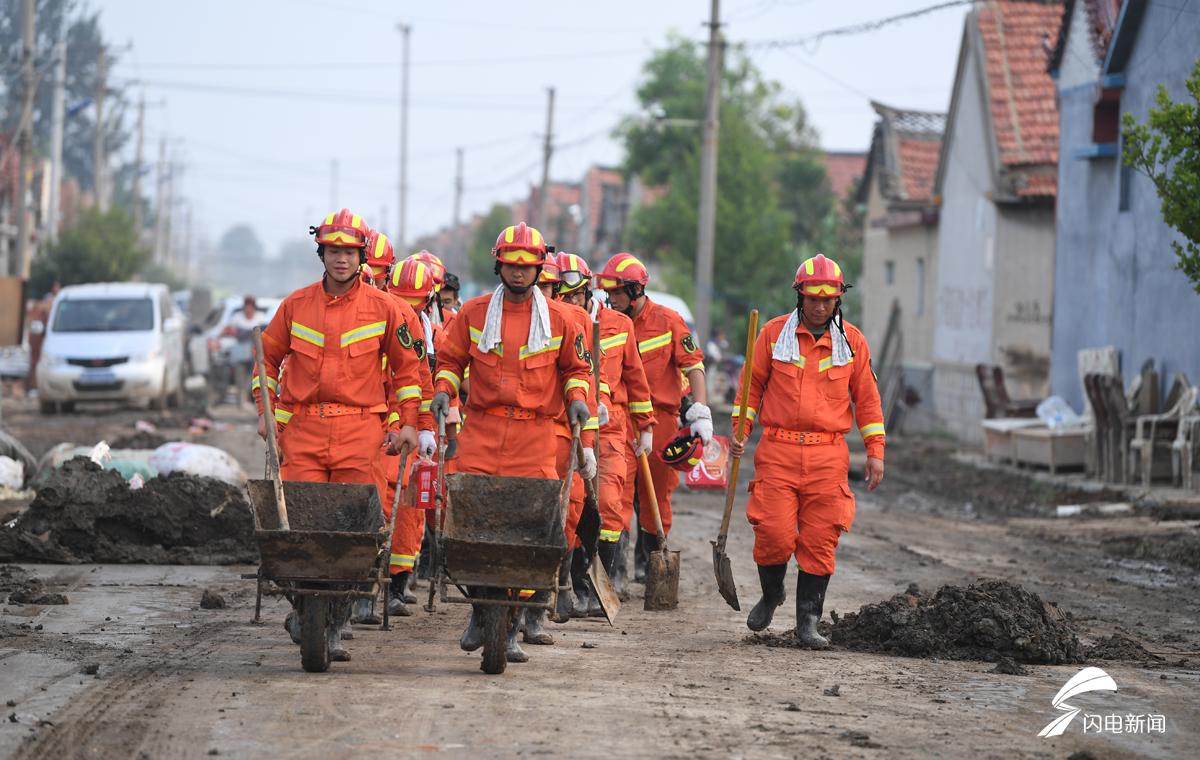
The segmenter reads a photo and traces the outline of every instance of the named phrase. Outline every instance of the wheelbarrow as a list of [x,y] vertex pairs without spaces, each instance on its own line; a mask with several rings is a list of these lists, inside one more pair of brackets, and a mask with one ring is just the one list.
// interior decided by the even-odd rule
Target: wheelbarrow
[[[557,602],[559,569],[569,549],[564,535],[565,501],[570,495],[559,480],[457,473],[446,476],[447,494],[444,521],[437,537],[437,582],[440,601],[474,605],[483,634],[482,671],[498,675],[506,669],[505,645],[510,617],[526,608],[553,610]],[[550,591],[549,601],[537,602],[522,598],[522,592]],[[462,595],[449,592],[452,584]]]
[[[350,605],[356,599],[373,599],[389,585],[389,526],[384,524],[377,488],[373,485],[297,482],[283,482],[289,528],[281,530],[275,504],[273,480],[251,480],[246,484],[254,522],[254,535],[260,554],[259,583],[259,601],[256,605],[256,621],[260,616],[262,594],[288,597],[299,620],[301,663],[306,672],[323,672],[329,669],[329,639],[349,619]],[[382,628],[390,626],[385,604]]]

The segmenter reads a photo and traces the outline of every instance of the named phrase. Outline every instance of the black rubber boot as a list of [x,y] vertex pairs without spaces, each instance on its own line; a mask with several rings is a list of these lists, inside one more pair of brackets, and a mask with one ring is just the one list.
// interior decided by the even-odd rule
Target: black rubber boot
[[[524,617],[524,630],[523,639],[524,643],[536,645],[554,645],[554,640],[551,634],[545,630],[545,624],[549,611],[545,609],[526,608],[521,613]],[[536,592],[529,601],[540,603],[546,603],[550,597],[550,592]]]
[[523,663],[528,661],[529,657],[520,646],[518,642],[518,635],[521,628],[522,616],[519,610],[510,615],[508,634],[505,654],[507,662],[514,663]]
[[301,630],[299,621],[299,617],[294,610],[288,612],[285,618],[284,626],[294,644],[301,645]]
[[797,586],[796,611],[796,638],[801,645],[814,649],[827,649],[830,645],[829,641],[818,633],[817,626],[823,611],[824,599],[830,576],[818,576],[799,571]]
[[598,553],[602,564],[611,581],[613,580],[616,570],[616,565],[618,557],[618,542],[607,541],[602,539],[598,543]]
[[341,643],[342,638],[339,627],[335,626],[329,626],[327,630],[327,642],[329,655],[329,659],[334,662],[347,662],[351,660],[351,656]]
[[560,624],[568,623],[571,618],[571,611],[573,607],[573,601],[570,588],[563,588],[570,585],[570,571],[572,554],[568,554],[564,559],[560,567],[558,582],[559,587],[555,609],[551,621]]
[[576,601],[572,607],[571,618],[584,618],[589,616],[591,608],[599,605],[594,599],[586,575],[588,561],[586,551],[581,548],[577,548],[573,551],[571,559],[571,581]]
[[389,585],[388,612],[389,616],[396,616],[400,617],[409,616],[413,614],[411,610],[406,605],[404,597],[404,590],[407,583],[407,577],[411,574],[407,572],[401,572],[391,576],[391,582]]
[[747,626],[753,631],[762,631],[770,625],[775,611],[786,599],[784,584],[787,568],[787,562],[779,565],[758,565],[758,573],[763,595],[747,616]]
[[416,596],[410,592],[410,588],[413,577],[412,571],[403,571],[394,576],[393,585],[398,580],[400,583],[400,588],[397,594],[405,604],[416,604],[418,600]]
[[[612,570],[610,572],[610,579],[615,590],[622,601],[628,601],[630,594],[628,589],[629,579],[627,568],[627,562],[629,539],[628,531],[623,531],[620,539],[615,545]],[[605,542],[601,542],[602,547]]]
[[479,617],[477,609],[473,604],[471,614],[467,626],[460,639],[460,647],[463,651],[472,652],[478,650],[482,645],[482,630],[479,624]]
[[649,550],[646,547],[646,540],[648,537],[656,540],[656,536],[651,536],[639,528],[633,554],[634,558],[634,570],[633,581],[636,583],[644,583]]

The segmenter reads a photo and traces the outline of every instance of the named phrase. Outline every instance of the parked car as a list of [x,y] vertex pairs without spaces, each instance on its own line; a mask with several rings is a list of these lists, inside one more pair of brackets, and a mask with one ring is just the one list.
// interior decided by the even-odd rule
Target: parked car
[[108,283],[68,286],[56,296],[50,316],[36,376],[41,412],[71,411],[78,401],[118,401],[166,405],[178,404],[183,388],[184,321],[165,285],[141,283]]

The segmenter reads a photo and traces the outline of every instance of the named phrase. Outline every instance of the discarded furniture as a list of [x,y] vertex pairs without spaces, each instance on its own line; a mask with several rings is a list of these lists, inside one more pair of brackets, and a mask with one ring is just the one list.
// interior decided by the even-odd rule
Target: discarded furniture
[[992,461],[1005,462],[1014,462],[1013,443],[1013,433],[1019,429],[1043,426],[1040,420],[1036,418],[1010,418],[1008,419],[986,419],[981,421],[984,443],[984,453],[986,458]]
[[1100,385],[1101,378],[1109,375],[1102,372],[1085,373],[1083,380],[1086,400],[1093,420],[1092,432],[1089,437],[1090,449],[1089,453],[1088,472],[1103,482],[1109,480],[1110,461],[1109,450],[1110,439],[1108,421]]
[[1197,464],[1196,454],[1200,448],[1200,399],[1200,387],[1193,386],[1190,390],[1193,398],[1193,403],[1191,409],[1183,412],[1180,418],[1175,439],[1171,446],[1172,482],[1190,490],[1194,487],[1194,474]]
[[1120,378],[1104,375],[1096,376],[1097,390],[1104,418],[1106,456],[1105,463],[1105,479],[1109,482],[1118,483],[1127,482],[1127,468],[1129,443],[1136,433],[1136,418],[1131,410]]
[[1182,392],[1174,395],[1174,404],[1161,414],[1143,414],[1136,417],[1135,435],[1129,442],[1127,469],[1127,480],[1132,482],[1135,472],[1140,471],[1143,487],[1149,488],[1154,475],[1155,453],[1165,454],[1162,463],[1165,467],[1167,458],[1173,457],[1176,442],[1179,437],[1182,419],[1192,413],[1196,404],[1195,390],[1187,385]]
[[1081,427],[1052,429],[1044,426],[1013,429],[1011,434],[1013,459],[1017,464],[1043,466],[1048,468],[1051,474],[1056,474],[1060,468],[1083,468],[1087,460],[1087,431]]
[[981,363],[976,365],[975,370],[985,405],[985,415],[986,419],[1007,418],[1027,418],[1036,417],[1036,408],[1041,399],[1030,399],[1012,400],[1006,388],[1003,369],[997,365]]

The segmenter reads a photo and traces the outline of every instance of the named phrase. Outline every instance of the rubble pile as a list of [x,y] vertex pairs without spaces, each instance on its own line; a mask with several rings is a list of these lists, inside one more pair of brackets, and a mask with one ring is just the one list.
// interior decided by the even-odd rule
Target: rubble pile
[[914,657],[981,660],[995,662],[1007,657],[1017,663],[1042,664],[1078,663],[1083,660],[1084,648],[1062,613],[1057,608],[1017,585],[1004,581],[992,580],[964,587],[944,585],[932,598],[913,588],[884,602],[865,605],[858,612],[835,618],[832,628],[832,642],[839,647]]
[[105,469],[86,458],[77,456],[52,473],[26,512],[22,513],[12,527],[0,527],[0,561],[75,563],[226,564],[256,563],[258,559],[249,507],[242,489],[215,479],[178,474],[149,479],[143,488],[132,490],[119,473]]

